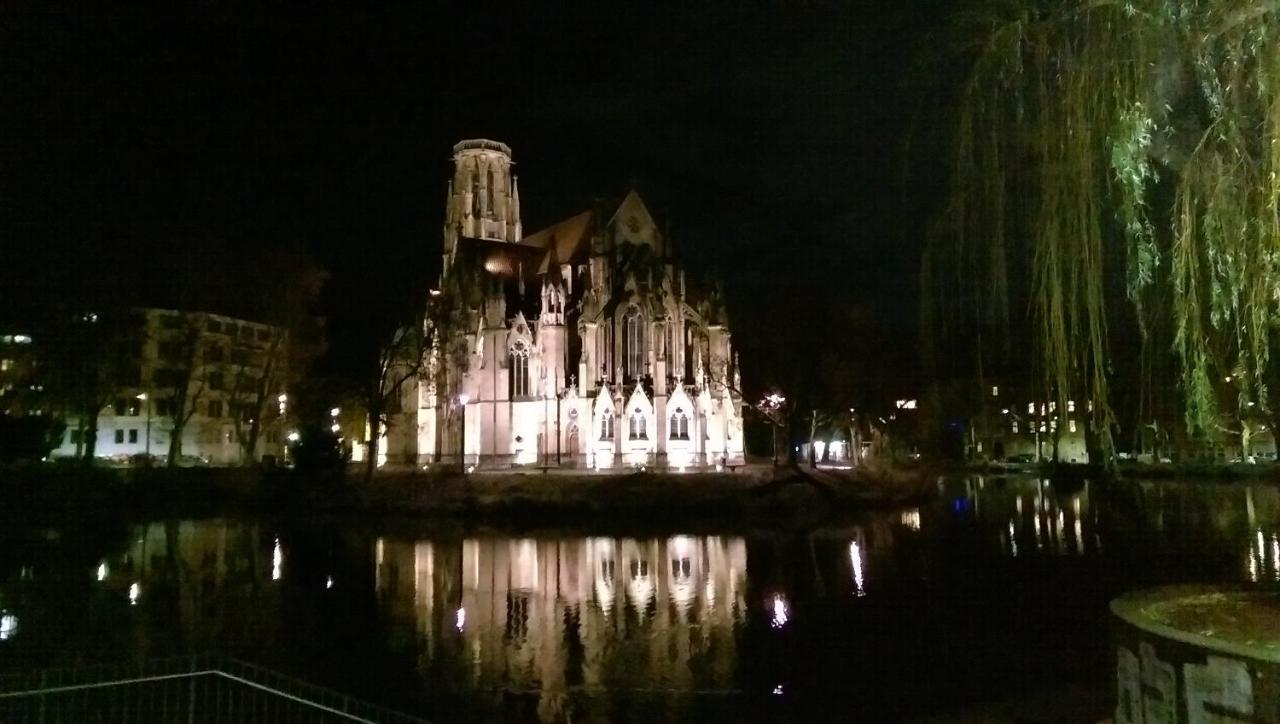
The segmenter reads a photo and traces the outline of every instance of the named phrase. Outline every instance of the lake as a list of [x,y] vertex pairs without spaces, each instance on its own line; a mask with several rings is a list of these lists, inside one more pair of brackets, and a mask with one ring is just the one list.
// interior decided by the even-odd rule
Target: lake
[[1165,583],[1228,582],[1265,586],[1280,582],[1280,488],[1267,484],[1166,482],[1055,485],[1030,477],[972,476],[941,481],[937,499],[922,507],[866,514],[816,531],[724,530],[713,520],[690,530],[646,531],[634,521],[598,521],[578,531],[467,530],[455,525],[362,517],[225,518],[125,524],[86,520],[82,526],[0,532],[0,669],[26,669],[105,661],[115,663],[215,650],[437,721],[722,721],[897,720],[975,712],[1092,721],[1108,714],[1110,680],[1107,602],[1124,591]]

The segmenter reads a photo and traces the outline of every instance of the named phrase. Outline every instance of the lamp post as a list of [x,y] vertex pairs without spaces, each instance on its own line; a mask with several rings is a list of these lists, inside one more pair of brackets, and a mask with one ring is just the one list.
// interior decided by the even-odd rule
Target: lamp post
[[459,394],[457,399],[460,407],[460,467],[463,475],[467,476],[467,469],[465,463],[465,440],[466,406],[470,399],[470,395],[464,392]]
[[145,431],[146,438],[145,443],[145,452],[148,466],[151,462],[150,456],[151,438],[151,425],[152,411],[148,396],[145,392],[137,395],[136,398],[144,403],[147,409]]

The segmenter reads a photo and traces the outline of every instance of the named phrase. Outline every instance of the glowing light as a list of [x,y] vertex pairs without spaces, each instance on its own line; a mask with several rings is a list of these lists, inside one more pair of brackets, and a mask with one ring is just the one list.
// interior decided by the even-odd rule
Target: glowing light
[[135,396],[140,401],[145,401],[149,398],[148,397],[146,393],[141,393]]
[[918,508],[902,512],[900,518],[901,523],[912,530],[919,530],[921,526],[921,516]]
[[782,684],[778,684],[773,687],[771,693],[774,695],[781,696],[784,692]]
[[463,406],[467,405],[471,399],[470,394],[463,392],[458,395],[458,403]]
[[776,629],[780,629],[784,627],[789,620],[788,607],[786,600],[779,594],[774,596],[772,601],[773,615],[771,622],[771,626]]
[[1011,557],[1017,557],[1018,553],[1018,548],[1016,538],[1016,534],[1014,522],[1010,520],[1008,529],[1009,534]]
[[864,584],[864,576],[861,550],[858,542],[854,541],[850,543],[850,556],[852,567],[855,590],[855,595],[860,597],[866,595]]
[[340,428],[340,425],[336,423],[333,423],[330,428],[331,432],[335,433],[339,432]]
[[300,438],[300,434],[296,431],[292,431],[286,436],[288,441],[293,442],[297,442]]
[[468,465],[467,471],[468,473],[472,473],[475,471],[476,467],[474,464],[469,466]]
[[341,411],[339,407],[335,407],[330,409],[330,416],[335,418],[339,416]]
[[140,598],[141,593],[140,584],[135,582],[130,585],[128,593],[128,598],[131,605],[136,606]]
[[104,581],[107,577],[109,573],[109,569],[106,561],[102,561],[98,566],[96,576],[98,582]]
[[279,538],[275,538],[274,541],[272,561],[272,580],[280,580],[282,575],[283,553],[281,544]]
[[18,629],[18,620],[16,615],[7,613],[0,614],[0,641],[8,640],[16,634]]
[[332,589],[334,582],[332,576],[327,576],[325,587],[327,589],[325,590]]
[[906,399],[902,400],[896,400],[896,409],[911,410],[917,409],[917,400],[913,399]]
[[466,619],[466,612],[465,608],[460,608],[456,610],[455,619],[455,627],[460,632],[464,630]]
[[1273,573],[1273,577],[1280,580],[1280,538],[1273,534],[1271,540],[1272,565]]

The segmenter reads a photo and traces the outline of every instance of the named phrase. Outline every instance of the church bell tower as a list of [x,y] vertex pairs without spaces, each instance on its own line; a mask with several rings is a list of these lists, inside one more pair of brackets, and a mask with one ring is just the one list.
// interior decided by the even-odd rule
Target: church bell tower
[[447,195],[444,228],[445,269],[451,265],[458,239],[464,237],[511,242],[518,241],[522,236],[518,188],[512,170],[511,148],[502,143],[485,139],[473,139],[460,141],[453,148],[454,172]]

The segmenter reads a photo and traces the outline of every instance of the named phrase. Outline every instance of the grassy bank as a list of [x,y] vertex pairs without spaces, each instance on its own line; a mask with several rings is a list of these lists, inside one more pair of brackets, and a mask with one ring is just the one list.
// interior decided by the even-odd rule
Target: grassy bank
[[795,468],[751,468],[734,472],[591,474],[547,472],[487,472],[464,476],[456,473],[382,472],[368,483],[356,476],[307,477],[294,472],[212,468],[131,470],[44,465],[0,470],[0,499],[5,500],[0,521],[107,515],[129,517],[201,516],[237,512],[367,514],[428,516],[521,527],[538,527],[583,524],[650,525],[699,523],[792,526],[817,525],[838,514],[910,503],[932,494],[934,476],[927,471],[878,468],[836,472]]

